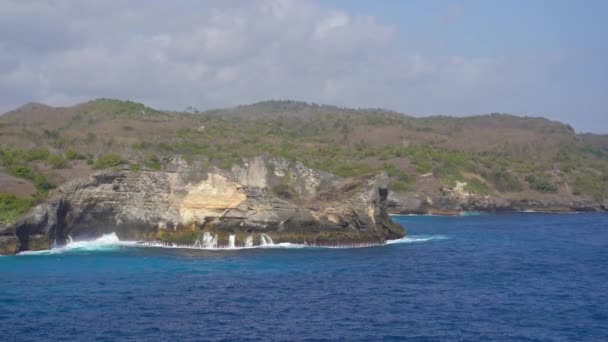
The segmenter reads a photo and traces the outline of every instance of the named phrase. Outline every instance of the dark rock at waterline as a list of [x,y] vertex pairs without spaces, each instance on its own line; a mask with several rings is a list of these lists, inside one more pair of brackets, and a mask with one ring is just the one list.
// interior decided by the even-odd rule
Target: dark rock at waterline
[[101,171],[85,179],[73,181],[62,186],[47,203],[41,204],[20,220],[0,229],[0,254],[12,254],[18,251],[48,249],[53,243],[64,244],[70,236],[74,238],[95,238],[115,231],[120,239],[191,244],[199,239],[203,232],[209,232],[219,239],[218,245],[227,245],[229,235],[238,236],[241,240],[250,235],[266,234],[277,241],[326,245],[382,244],[385,240],[405,236],[403,228],[392,222],[386,211],[388,177],[384,172],[344,179],[279,158],[258,157],[246,161],[228,171],[216,169],[206,170],[196,165],[190,165],[176,158],[164,172],[140,171]]

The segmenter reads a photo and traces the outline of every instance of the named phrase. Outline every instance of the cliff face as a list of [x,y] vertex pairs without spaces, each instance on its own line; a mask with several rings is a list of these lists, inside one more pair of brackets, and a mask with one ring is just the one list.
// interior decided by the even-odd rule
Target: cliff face
[[516,196],[512,198],[508,196],[501,198],[489,195],[482,195],[471,192],[465,190],[466,183],[458,183],[453,187],[442,187],[438,194],[410,193],[397,193],[391,192],[388,197],[387,209],[390,213],[399,214],[425,214],[456,215],[463,211],[502,212],[534,211],[555,212],[581,212],[608,211],[608,202],[599,202],[583,198],[565,199],[558,196],[547,197],[540,199],[522,199]]
[[217,246],[228,245],[230,235],[234,235],[235,245],[244,245],[249,237],[254,245],[263,243],[264,237],[269,237],[276,242],[290,242],[323,245],[379,244],[390,238],[397,238],[404,235],[403,229],[391,221],[386,212],[388,176],[382,173],[343,179],[282,159],[261,157],[252,159],[227,171],[217,169],[203,170],[176,158],[164,172],[140,171],[104,171],[96,173],[85,179],[73,181],[62,186],[48,202],[40,205],[18,222],[0,229],[0,254],[11,254],[19,251],[46,249],[55,244],[64,244],[68,238],[94,238],[114,231],[121,239],[183,244],[198,244],[205,233],[215,238]]

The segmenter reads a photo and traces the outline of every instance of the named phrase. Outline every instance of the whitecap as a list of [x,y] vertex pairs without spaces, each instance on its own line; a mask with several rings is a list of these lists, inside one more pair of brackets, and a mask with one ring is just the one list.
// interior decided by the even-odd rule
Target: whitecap
[[406,236],[400,239],[388,240],[384,243],[387,245],[393,244],[410,243],[414,243],[425,242],[435,240],[443,240],[448,239],[448,237],[443,235],[415,235],[413,236]]
[[203,250],[212,251],[240,250],[259,249],[292,249],[315,248],[347,249],[354,248],[363,248],[402,243],[407,243],[424,242],[434,240],[446,239],[447,237],[441,235],[429,236],[407,236],[403,238],[394,240],[388,240],[383,244],[357,244],[349,246],[319,246],[286,242],[280,243],[273,243],[269,236],[265,236],[266,244],[254,246],[248,245],[242,247],[236,246],[219,247],[213,244],[204,244],[184,245],[169,243],[153,242],[121,241],[115,233],[111,233],[103,235],[98,239],[86,241],[82,240],[76,241],[70,240],[66,245],[48,250],[36,251],[27,251],[19,253],[19,255],[46,255],[82,251],[110,251],[125,247],[147,247],[177,249]]
[[85,240],[75,241],[70,237],[67,244],[63,246],[47,250],[35,251],[25,251],[18,254],[20,255],[43,255],[63,253],[73,251],[103,251],[112,250],[120,247],[129,246],[137,246],[137,241],[121,241],[116,234],[114,233],[105,234],[94,240]]

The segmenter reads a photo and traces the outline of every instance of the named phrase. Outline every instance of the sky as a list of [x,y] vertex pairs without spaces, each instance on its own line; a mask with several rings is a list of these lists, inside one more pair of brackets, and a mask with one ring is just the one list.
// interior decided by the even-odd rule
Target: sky
[[205,110],[274,99],[288,99],[352,107],[381,107],[417,116],[436,115],[472,115],[496,112],[545,117],[570,124],[579,132],[608,133],[608,12],[608,0],[481,0],[473,1],[327,0],[323,1],[273,0],[135,0],[129,1],[107,0],[0,0],[0,112],[8,111],[30,101],[62,106],[102,97],[134,100],[161,109],[181,110],[190,106]]

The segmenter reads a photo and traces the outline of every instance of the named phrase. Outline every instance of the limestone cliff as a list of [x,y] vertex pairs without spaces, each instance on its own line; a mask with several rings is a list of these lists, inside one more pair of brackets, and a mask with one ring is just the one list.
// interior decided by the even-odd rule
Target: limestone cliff
[[441,186],[439,193],[430,194],[418,193],[399,193],[391,192],[387,201],[387,210],[394,214],[424,214],[457,215],[463,211],[502,212],[534,211],[551,212],[575,212],[608,211],[608,203],[600,203],[584,198],[564,199],[557,195],[551,197],[547,196],[541,199],[523,199],[518,196],[511,197],[507,195],[500,197],[489,195],[481,195],[466,190],[466,183],[456,182],[455,186],[451,187]]
[[48,202],[40,205],[18,222],[0,229],[0,254],[8,254],[20,251],[46,249],[55,244],[63,244],[69,236],[75,239],[94,238],[114,231],[121,239],[186,244],[198,243],[205,232],[216,237],[217,246],[228,245],[229,235],[234,235],[235,245],[244,245],[248,238],[255,244],[263,242],[263,233],[276,242],[289,242],[324,245],[381,244],[384,240],[404,236],[403,229],[391,221],[386,212],[388,176],[382,173],[344,179],[278,158],[259,157],[247,160],[228,171],[213,168],[206,170],[195,165],[191,166],[180,159],[173,160],[169,169],[161,172],[147,171],[106,170],[96,173],[85,179],[76,180],[63,185]]

